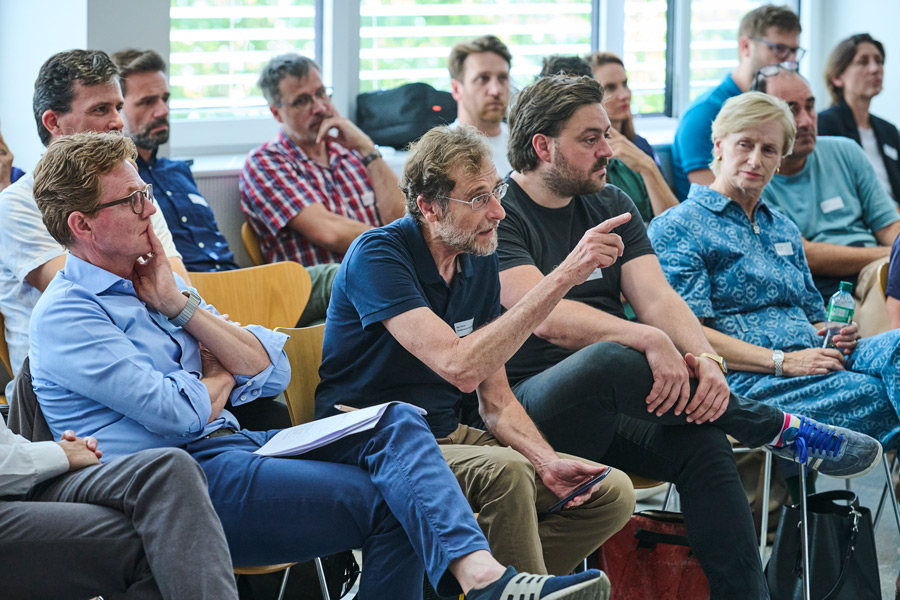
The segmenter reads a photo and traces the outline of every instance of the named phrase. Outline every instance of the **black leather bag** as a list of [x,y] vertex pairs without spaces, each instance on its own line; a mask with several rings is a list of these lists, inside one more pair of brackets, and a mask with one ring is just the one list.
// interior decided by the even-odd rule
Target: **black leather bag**
[[[857,495],[850,490],[837,490],[810,495],[807,500],[809,527],[810,577],[811,597],[820,600],[877,600],[881,598],[880,584],[872,521],[869,508],[860,507]],[[766,567],[766,578],[772,600],[794,600],[803,598],[801,542],[801,510],[799,505],[784,506],[770,559]],[[839,504],[835,501],[845,501],[850,504]]]
[[423,83],[410,83],[393,89],[359,94],[357,98],[356,124],[378,145],[389,146],[401,150],[436,126],[448,124],[454,121],[457,115],[457,106],[450,93],[436,90],[430,85]]

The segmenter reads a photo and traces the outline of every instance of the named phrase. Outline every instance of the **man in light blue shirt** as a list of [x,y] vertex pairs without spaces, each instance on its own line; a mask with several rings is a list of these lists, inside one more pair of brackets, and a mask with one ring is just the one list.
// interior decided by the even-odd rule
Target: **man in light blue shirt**
[[738,67],[722,81],[720,85],[697,98],[680,118],[673,145],[673,167],[677,196],[682,202],[687,196],[691,183],[710,185],[714,178],[708,166],[712,158],[713,143],[711,137],[712,123],[726,100],[750,89],[755,73],[763,66],[786,61],[799,61],[805,51],[799,47],[800,22],[796,14],[787,7],[767,4],[748,12],[741,20],[738,33]]
[[257,326],[240,327],[222,318],[172,271],[149,221],[155,211],[151,188],[139,178],[133,141],[113,133],[76,134],[51,144],[35,170],[35,199],[51,235],[69,251],[66,263],[39,300],[32,317],[30,359],[35,393],[53,434],[67,427],[102,440],[113,457],[156,446],[180,446],[193,456],[208,477],[210,496],[222,523],[236,566],[292,562],[362,546],[367,567],[360,582],[363,597],[412,599],[421,597],[423,564],[435,589],[444,596],[466,592],[471,600],[492,599],[513,591],[557,598],[608,583],[599,571],[559,578],[533,578],[502,567],[489,553],[487,543],[421,415],[409,405],[390,405],[374,429],[349,436],[308,453],[300,459],[266,457],[254,453],[278,432],[245,431],[224,407],[229,398],[235,406],[283,390],[290,378],[290,366],[282,347],[288,337]]
[[807,82],[794,71],[779,69],[775,75],[758,78],[756,88],[788,102],[799,130],[792,153],[783,160],[779,172],[765,188],[762,198],[796,223],[804,239],[804,249],[816,286],[826,301],[836,291],[841,279],[854,284],[854,293],[859,303],[856,316],[863,337],[886,331],[888,326],[884,299],[877,280],[877,268],[888,259],[891,246],[900,232],[900,216],[894,203],[879,184],[872,167],[861,148],[850,139],[834,137],[817,138],[817,117],[814,98]]

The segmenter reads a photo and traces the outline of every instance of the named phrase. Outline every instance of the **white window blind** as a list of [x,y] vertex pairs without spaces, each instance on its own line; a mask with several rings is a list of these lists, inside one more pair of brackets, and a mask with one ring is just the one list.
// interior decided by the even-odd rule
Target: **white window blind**
[[315,0],[171,0],[170,63],[171,110],[174,119],[227,118],[261,116],[268,114],[265,102],[256,84],[261,68],[273,55],[294,51],[313,58],[315,51]]

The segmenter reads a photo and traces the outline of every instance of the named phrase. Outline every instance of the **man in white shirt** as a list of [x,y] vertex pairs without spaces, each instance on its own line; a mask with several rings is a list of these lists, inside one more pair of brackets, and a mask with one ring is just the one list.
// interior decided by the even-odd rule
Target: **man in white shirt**
[[[33,197],[34,178],[31,172],[0,192],[0,309],[5,321],[5,336],[9,347],[12,369],[17,372],[28,352],[28,331],[31,312],[41,294],[55,274],[65,265],[65,249],[53,239],[47,231]],[[53,55],[42,66],[36,79],[33,104],[36,123],[41,140],[46,146],[63,136],[90,131],[122,131],[123,125],[120,113],[124,103],[119,81],[119,71],[105,52],[93,50],[71,50]],[[153,226],[174,269],[183,277],[187,275],[161,211],[152,216]]]
[[171,448],[147,450],[99,466],[100,451],[94,438],[79,438],[67,430],[59,442],[31,442],[9,431],[0,417],[0,568],[0,585],[4,597],[92,597],[100,594],[144,598],[188,599],[203,598],[237,599],[226,538],[209,498],[206,479],[196,462],[185,452]]
[[492,157],[498,173],[502,178],[512,170],[507,157],[508,126],[504,121],[509,101],[511,53],[505,44],[493,35],[488,35],[455,44],[447,61],[451,79],[451,93],[458,105],[458,115],[451,127],[461,124],[472,126],[485,135],[492,151]]

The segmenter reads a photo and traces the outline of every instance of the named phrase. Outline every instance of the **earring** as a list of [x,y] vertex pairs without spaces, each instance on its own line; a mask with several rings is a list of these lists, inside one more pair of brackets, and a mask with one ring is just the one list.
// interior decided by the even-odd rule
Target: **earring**
[[721,162],[722,160],[722,156],[720,155],[718,156],[716,156],[715,159],[716,162]]
[[780,173],[780,166],[778,166],[777,168],[776,166],[775,173],[778,174]]

